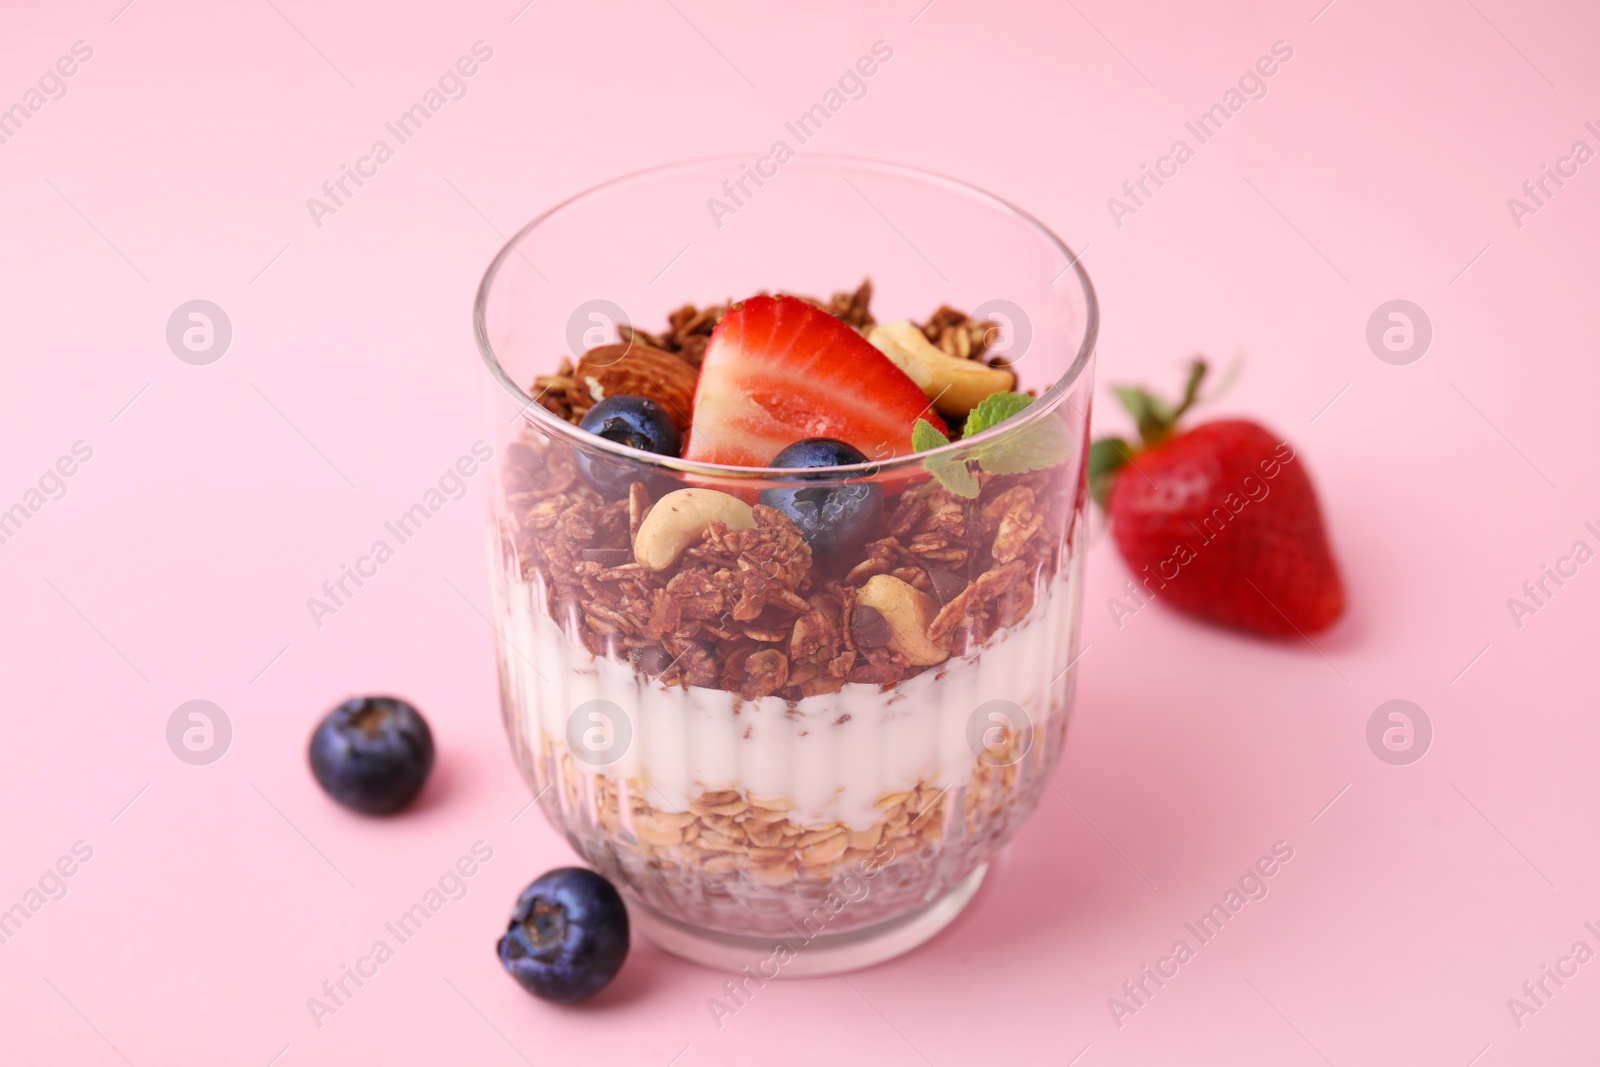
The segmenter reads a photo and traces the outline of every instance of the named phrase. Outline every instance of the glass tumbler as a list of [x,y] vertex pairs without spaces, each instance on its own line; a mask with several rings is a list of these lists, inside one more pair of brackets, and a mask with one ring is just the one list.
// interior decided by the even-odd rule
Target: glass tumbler
[[[1034,217],[969,184],[899,165],[806,153],[706,159],[649,170],[605,183],[559,204],[523,228],[493,259],[474,302],[475,341],[491,375],[490,550],[502,715],[516,761],[550,823],[625,895],[636,928],[668,951],[711,966],[769,977],[833,973],[879,963],[932,937],[973,898],[990,858],[1032,813],[1057,766],[1072,706],[1085,529],[1087,434],[1098,311],[1089,279],[1071,251]],[[922,453],[816,472],[712,465],[646,453],[582,431],[548,393],[559,365],[603,344],[657,346],[665,334],[698,336],[681,354],[697,361],[714,310],[757,293],[827,294],[851,290],[871,279],[870,313],[843,300],[852,325],[927,319],[948,307],[1036,399],[1016,415],[975,435]],[[773,501],[834,491],[877,496],[875,522],[853,545],[814,551]]]

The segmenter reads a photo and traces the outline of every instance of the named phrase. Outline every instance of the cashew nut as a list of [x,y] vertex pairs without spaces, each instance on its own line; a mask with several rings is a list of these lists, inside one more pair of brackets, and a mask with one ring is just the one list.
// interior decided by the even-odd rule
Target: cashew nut
[[916,324],[906,321],[875,325],[868,337],[869,341],[911,378],[933,402],[935,409],[942,415],[964,417],[987,396],[1012,389],[1016,381],[1014,373],[1008,369],[990,366],[978,360],[961,358],[947,354],[929,341]]
[[932,598],[901,579],[884,574],[875,576],[856,592],[856,604],[876,609],[884,618],[891,631],[889,646],[915,666],[931,666],[943,662],[950,654],[927,637],[927,629],[937,613],[937,608]]
[[634,556],[637,562],[653,571],[661,571],[671,566],[685,549],[702,538],[714,520],[735,531],[750,529],[756,524],[751,506],[731,495],[706,488],[687,488],[665,494],[645,515],[634,538]]

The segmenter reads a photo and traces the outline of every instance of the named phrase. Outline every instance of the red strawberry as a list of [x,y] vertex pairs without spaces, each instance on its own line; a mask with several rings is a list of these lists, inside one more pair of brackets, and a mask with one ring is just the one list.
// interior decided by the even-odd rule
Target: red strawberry
[[826,437],[848,442],[873,460],[911,454],[911,428],[919,416],[945,429],[920,388],[872,344],[836,317],[797,298],[756,296],[730,309],[715,328],[703,357],[684,457],[694,461],[744,466],[767,466],[782,448],[806,437]]
[[1116,393],[1137,420],[1144,448],[1114,438],[1097,442],[1091,451],[1090,468],[1097,499],[1106,507],[1119,551],[1149,595],[1178,609],[1229,626],[1272,635],[1308,634],[1332,626],[1345,609],[1345,594],[1324,527],[1316,495],[1302,461],[1288,444],[1255,422],[1231,419],[1208,422],[1187,430],[1175,430],[1176,420],[1194,404],[1206,365],[1195,362],[1183,403],[1176,409],[1141,389],[1117,388]]

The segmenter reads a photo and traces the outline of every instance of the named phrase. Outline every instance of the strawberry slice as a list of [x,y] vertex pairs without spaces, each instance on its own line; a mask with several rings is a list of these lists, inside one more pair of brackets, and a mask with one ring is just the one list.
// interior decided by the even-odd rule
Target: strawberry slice
[[829,313],[796,298],[756,296],[730,309],[716,327],[704,353],[684,457],[693,461],[741,466],[766,466],[786,446],[804,438],[825,437],[842,440],[875,459],[911,454],[911,426],[921,416],[942,430],[946,429],[917,384],[859,333]]

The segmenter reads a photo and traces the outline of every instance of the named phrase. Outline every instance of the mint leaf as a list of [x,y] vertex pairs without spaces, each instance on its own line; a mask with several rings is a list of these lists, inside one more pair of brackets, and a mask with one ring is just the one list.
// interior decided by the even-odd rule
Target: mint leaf
[[924,466],[949,492],[966,499],[976,499],[979,495],[980,488],[976,477],[969,468],[966,460],[955,458],[941,458],[925,459]]
[[1014,416],[1029,406],[1034,398],[1017,392],[1000,392],[985,397],[968,415],[963,434],[963,438],[969,438]]
[[[924,467],[947,490],[966,499],[975,499],[979,493],[979,486],[976,478],[970,470],[965,459],[946,457],[924,459]],[[928,421],[918,418],[913,426],[911,442],[914,452],[924,452],[949,444],[949,439]]]
[[916,452],[928,451],[950,443],[949,439],[928,421],[919,417],[914,423],[911,438],[912,449]]
[[1072,454],[1072,442],[1068,439],[1066,427],[1055,417],[1047,416],[1035,424],[1019,430],[979,450],[977,458],[982,469],[996,475],[1020,474],[1056,466]]

